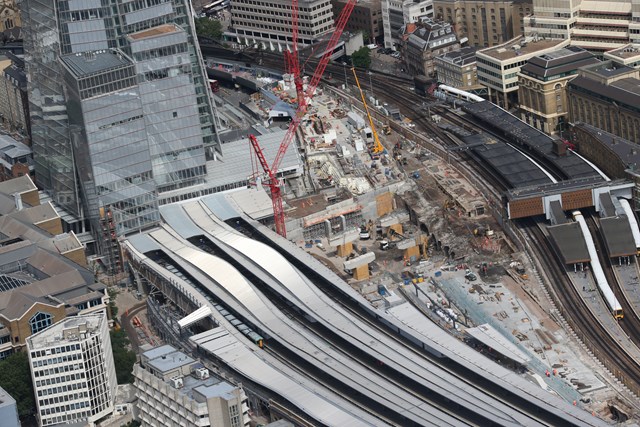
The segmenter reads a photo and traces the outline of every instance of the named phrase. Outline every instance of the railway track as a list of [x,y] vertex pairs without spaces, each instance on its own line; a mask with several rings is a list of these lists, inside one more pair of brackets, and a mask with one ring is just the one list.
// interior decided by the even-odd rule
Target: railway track
[[634,344],[640,347],[640,320],[636,314],[636,310],[633,309],[625,297],[621,289],[621,285],[613,270],[610,257],[606,256],[607,252],[605,243],[600,228],[597,224],[593,215],[588,215],[586,219],[593,236],[597,236],[597,239],[594,239],[594,243],[598,249],[600,256],[600,262],[603,268],[607,281],[623,309],[624,318],[618,322]]
[[528,241],[536,252],[536,256],[547,268],[546,272],[553,285],[549,291],[566,320],[580,338],[594,353],[597,358],[635,394],[639,396],[640,386],[640,368],[636,360],[625,351],[622,344],[610,335],[608,331],[597,322],[593,314],[582,297],[570,282],[558,258],[550,246],[547,236],[543,230],[543,226],[539,221],[532,219],[522,220],[523,230],[529,237]]

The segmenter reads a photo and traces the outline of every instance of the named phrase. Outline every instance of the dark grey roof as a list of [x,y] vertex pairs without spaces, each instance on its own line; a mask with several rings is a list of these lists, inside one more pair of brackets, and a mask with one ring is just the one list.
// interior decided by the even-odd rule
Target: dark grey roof
[[104,50],[79,54],[74,54],[62,56],[61,60],[65,63],[72,73],[78,77],[82,77],[107,71],[111,69],[116,69],[131,65],[133,64],[128,58],[119,51],[111,49],[109,50]]
[[476,62],[476,58],[475,54],[477,50],[475,46],[468,46],[440,55],[441,59],[442,58],[457,65],[464,66]]
[[555,225],[559,225],[568,223],[569,221],[563,209],[562,208],[561,204],[558,200],[554,200],[550,202],[550,208],[553,219],[555,221]]
[[615,216],[616,212],[613,202],[609,193],[599,193],[600,209],[600,213],[602,217]]
[[607,146],[610,150],[614,152],[627,167],[635,169],[640,165],[640,147],[635,143],[617,136],[585,123],[577,122],[573,125],[584,130],[601,143]]
[[4,74],[7,75],[17,82],[17,86],[22,90],[26,90],[27,81],[26,74],[23,68],[19,68],[19,67],[13,64],[3,70]]
[[556,169],[556,172],[563,174],[566,179],[597,176],[597,172],[579,157],[574,155],[558,156],[552,152],[553,138],[527,124],[518,118],[492,103],[487,101],[480,102],[464,104],[463,110],[492,127],[507,138],[513,143],[522,147],[527,151],[534,151],[538,157],[542,158]]
[[637,250],[633,237],[629,222],[626,216],[619,216],[621,217],[600,218],[600,224],[606,247],[610,258],[635,255]]
[[567,47],[545,54],[533,57],[521,68],[521,73],[542,79],[546,77],[557,75],[570,72],[587,65],[595,64],[600,62],[593,54],[583,49],[576,46],[567,46]]
[[553,246],[565,265],[569,265],[581,262],[589,262],[590,258],[586,244],[580,226],[576,221],[571,223],[547,227]]
[[640,80],[629,78],[621,79],[609,85],[605,85],[583,76],[579,76],[570,82],[569,86],[570,90],[579,90],[579,91],[593,94],[599,97],[604,97],[619,104],[635,110],[640,106]]
[[587,71],[598,75],[606,78],[612,77],[631,72],[634,69],[627,66],[619,64],[611,60],[601,62],[596,65],[588,66],[584,68]]
[[508,183],[510,188],[520,187],[524,185],[536,185],[549,183],[550,179],[536,166],[522,154],[507,144],[500,142],[489,143],[482,146],[473,148],[473,152],[480,157],[484,164],[488,165],[498,173]]

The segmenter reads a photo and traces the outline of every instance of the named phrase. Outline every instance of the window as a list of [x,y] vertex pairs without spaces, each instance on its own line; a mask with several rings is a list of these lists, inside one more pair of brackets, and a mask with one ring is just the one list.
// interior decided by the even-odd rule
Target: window
[[31,329],[31,333],[34,334],[48,327],[52,324],[53,316],[47,313],[43,312],[37,312],[29,321],[29,325]]

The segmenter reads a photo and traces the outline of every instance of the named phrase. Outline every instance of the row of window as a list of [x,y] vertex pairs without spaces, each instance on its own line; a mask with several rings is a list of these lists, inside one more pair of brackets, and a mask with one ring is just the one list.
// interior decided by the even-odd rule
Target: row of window
[[188,47],[187,43],[180,43],[161,47],[160,48],[147,50],[139,52],[133,53],[134,59],[137,61],[143,61],[163,57],[184,53],[188,51]]
[[[62,373],[74,371],[83,369],[82,364],[77,363],[75,364],[66,364],[63,366],[53,368],[49,368],[40,370],[35,370],[33,375],[37,378],[42,376],[57,375]],[[77,358],[82,360],[79,357]]]
[[[283,9],[287,10],[291,10],[291,4],[282,4],[270,2],[251,0],[237,0],[233,3],[235,8],[239,4],[248,4],[263,7],[269,7]],[[299,7],[299,12],[306,13],[312,12],[321,9],[326,8],[330,6],[330,2],[326,2],[319,5],[314,6],[310,8],[304,7]]]
[[61,395],[48,398],[40,399],[38,404],[41,406],[57,405],[61,403],[82,399],[87,399],[89,396],[88,391],[84,391],[77,393],[70,393]]
[[[85,378],[85,374],[86,373],[82,372],[77,373],[48,378],[36,381],[36,387],[45,386],[59,384],[65,382],[78,381]],[[55,389],[56,390],[60,389],[60,387],[45,389],[43,391],[44,395],[49,394],[45,390],[51,390],[50,393],[55,393]]]

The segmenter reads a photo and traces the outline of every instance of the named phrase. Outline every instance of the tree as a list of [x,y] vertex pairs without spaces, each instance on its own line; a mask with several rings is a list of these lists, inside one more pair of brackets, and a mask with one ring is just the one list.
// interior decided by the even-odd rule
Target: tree
[[118,331],[112,330],[110,333],[111,343],[117,380],[118,384],[122,384],[133,383],[134,378],[132,372],[134,363],[136,362],[136,354],[128,348],[130,343],[124,330],[122,329]]
[[217,20],[213,20],[207,17],[204,17],[195,19],[196,35],[206,37],[216,40],[221,40],[223,32],[222,26],[221,22]]
[[354,67],[369,68],[371,64],[371,57],[369,48],[363,47],[351,55],[352,63]]
[[7,358],[0,362],[0,386],[16,400],[19,416],[24,416],[29,415],[35,412],[35,406],[33,386],[30,370],[28,356],[26,352],[19,352],[11,355]]
[[115,301],[118,294],[118,290],[113,287],[109,287],[108,290],[109,299],[108,308],[110,312],[111,317],[109,318],[114,319],[118,318],[117,317],[118,312],[118,308]]

